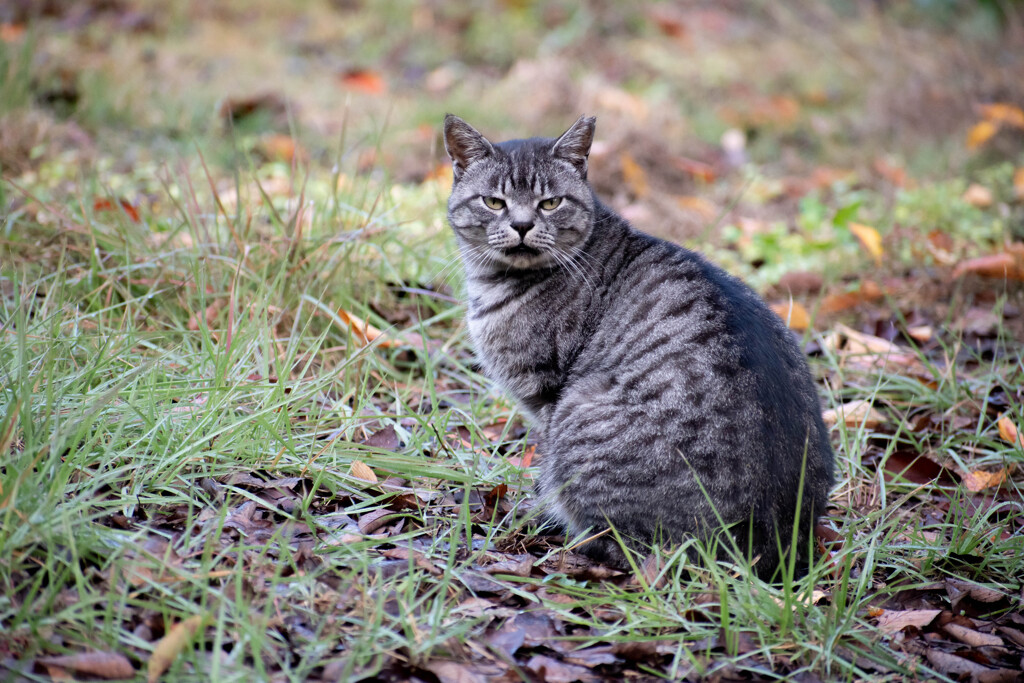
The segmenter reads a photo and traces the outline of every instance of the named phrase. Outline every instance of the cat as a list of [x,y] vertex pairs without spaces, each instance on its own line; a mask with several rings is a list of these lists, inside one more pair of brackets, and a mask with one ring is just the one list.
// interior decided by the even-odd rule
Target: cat
[[[535,487],[548,515],[571,535],[613,529],[635,551],[696,536],[706,540],[725,526],[760,576],[772,576],[789,546],[797,517],[796,552],[803,562],[810,558],[808,532],[825,509],[833,478],[833,453],[807,362],[788,328],[749,287],[691,251],[636,230],[597,198],[586,177],[596,118],[582,117],[557,139],[534,138],[492,143],[462,119],[450,114],[444,119],[444,142],[454,173],[447,218],[455,233],[466,281],[468,331],[483,371],[511,395],[539,433],[540,472]],[[579,549],[598,561],[625,567],[626,555],[613,534],[603,533]]]

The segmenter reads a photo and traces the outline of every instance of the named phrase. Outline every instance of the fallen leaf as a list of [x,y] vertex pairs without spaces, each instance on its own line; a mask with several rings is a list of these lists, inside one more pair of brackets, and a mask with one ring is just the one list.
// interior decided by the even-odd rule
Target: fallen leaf
[[205,620],[204,615],[195,615],[175,624],[157,644],[147,664],[147,683],[155,683],[166,670],[170,667],[174,660],[192,639]]
[[859,332],[839,322],[834,328],[838,333],[847,339],[843,350],[847,353],[856,354],[863,354],[863,353],[884,355],[899,352],[899,347],[892,342],[870,334]]
[[892,480],[896,479],[916,484],[936,484],[948,486],[955,485],[956,481],[951,472],[943,467],[926,455],[904,449],[895,451],[886,458],[883,465],[884,475],[887,480]]
[[993,192],[986,187],[976,183],[972,183],[966,190],[962,196],[962,199],[969,204],[978,208],[985,208],[991,206],[994,200]]
[[25,31],[25,25],[18,23],[0,23],[0,41],[7,43],[15,42],[21,38]]
[[[365,344],[371,343],[383,336],[383,332],[368,322],[357,317],[343,309],[339,308],[337,312],[338,317],[347,325],[348,325],[356,339]],[[396,345],[396,341],[385,338],[378,343],[383,347],[392,347]]]
[[1015,170],[1012,181],[1015,199],[1024,200],[1024,167],[1020,167]]
[[1000,253],[975,258],[959,263],[953,271],[953,278],[960,278],[967,274],[971,274],[988,278],[997,278],[1017,280],[1024,280],[1024,268],[1014,254],[1008,253]]
[[350,464],[349,473],[350,476],[366,481],[372,484],[378,483],[378,478],[371,468],[361,461],[355,460]]
[[140,222],[140,216],[136,208],[126,200],[122,199],[114,201],[105,198],[95,199],[93,206],[93,210],[97,212],[111,212],[121,210],[134,222]]
[[486,673],[473,670],[466,664],[454,661],[436,660],[426,663],[423,667],[434,674],[441,683],[485,683],[492,677]]
[[881,236],[876,229],[870,226],[850,221],[847,226],[865,249],[872,257],[877,265],[881,265],[883,250]]
[[308,159],[308,154],[293,137],[283,134],[270,134],[260,138],[257,147],[258,151],[270,161],[289,162],[294,161],[303,161]]
[[880,412],[873,408],[870,402],[865,400],[855,400],[846,403],[834,409],[826,410],[821,414],[826,426],[831,427],[842,421],[846,426],[855,427],[862,425],[867,429],[873,429],[884,423],[886,419]]
[[934,331],[932,327],[927,325],[921,325],[907,328],[906,332],[909,337],[921,343],[925,343],[931,340],[934,335]]
[[1005,468],[994,472],[990,472],[982,470],[973,471],[965,473],[962,477],[962,481],[967,489],[973,492],[979,492],[987,488],[998,488],[1006,480],[1007,472]]
[[399,516],[386,509],[383,508],[374,510],[360,516],[357,524],[360,532],[365,535],[369,535],[373,533],[398,518]]
[[808,329],[810,326],[810,318],[808,312],[799,302],[792,301],[773,305],[770,307],[787,325],[790,329],[801,331]]
[[997,123],[988,120],[984,120],[975,124],[969,131],[966,138],[966,145],[969,150],[975,150],[993,137],[999,132],[1000,127]]
[[882,631],[886,633],[896,633],[910,626],[921,628],[928,625],[940,614],[942,610],[885,610],[878,618],[876,625]]
[[781,276],[775,288],[777,292],[793,295],[813,294],[820,291],[824,281],[822,276],[818,273],[807,271],[790,271]]
[[388,424],[383,428],[371,434],[361,442],[362,444],[383,450],[396,451],[405,445],[398,436],[393,424]]
[[568,664],[554,658],[543,655],[535,655],[526,663],[525,668],[537,675],[540,679],[549,683],[568,683],[597,681],[602,679],[585,667],[573,664]]
[[649,192],[649,188],[646,173],[642,167],[627,153],[623,153],[620,158],[621,169],[624,182],[632,191],[636,197],[641,198],[646,197]]
[[1015,105],[1007,103],[993,103],[981,106],[982,116],[987,120],[999,123],[1005,123],[1018,128],[1024,128],[1024,110]]
[[856,291],[828,295],[823,299],[818,312],[825,314],[837,313],[854,307],[866,302],[876,301],[884,296],[882,289],[874,282],[870,280],[864,280]]
[[134,678],[136,672],[129,660],[123,654],[107,652],[90,652],[63,656],[43,657],[35,661],[48,667],[53,666],[107,679],[125,679]]
[[943,629],[952,636],[973,647],[982,647],[986,646],[1003,647],[1005,642],[1000,637],[993,634],[986,634],[951,622],[942,627]]
[[381,75],[373,71],[362,69],[352,69],[341,74],[340,81],[344,87],[355,90],[371,94],[381,94],[385,92],[387,88],[386,83]]
[[678,196],[676,199],[677,204],[682,208],[696,213],[706,220],[712,219],[717,215],[718,211],[717,207],[711,202],[701,197],[691,196]]
[[997,422],[998,431],[1001,438],[1007,442],[1024,448],[1024,435],[1021,434],[1013,420],[1004,414]]

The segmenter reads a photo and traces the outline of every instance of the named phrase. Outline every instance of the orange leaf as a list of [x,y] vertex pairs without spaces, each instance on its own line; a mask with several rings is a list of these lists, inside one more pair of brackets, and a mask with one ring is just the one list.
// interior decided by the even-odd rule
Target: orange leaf
[[276,161],[291,162],[292,160],[301,161],[306,159],[308,155],[295,139],[288,135],[282,134],[270,134],[260,139],[258,146],[260,152],[270,161]]
[[378,478],[371,468],[361,461],[356,460],[350,464],[349,475],[358,479],[374,484],[378,483]]
[[381,94],[385,92],[387,88],[386,83],[381,75],[373,71],[361,69],[353,69],[343,73],[340,77],[341,83],[348,88],[371,94]]
[[644,198],[649,192],[649,188],[646,173],[642,167],[627,153],[623,153],[620,158],[621,168],[624,181],[638,198]]
[[[376,340],[383,335],[383,332],[368,322],[360,319],[343,309],[339,308],[336,313],[342,321],[349,326],[354,336],[364,344],[368,344]],[[380,346],[387,347],[394,347],[398,342],[385,338],[380,342]]]
[[672,161],[675,166],[681,171],[690,175],[703,182],[709,183],[714,181],[717,176],[716,172],[713,166],[704,162],[684,157],[675,157]]
[[983,120],[974,125],[967,134],[966,143],[967,148],[972,150],[978,148],[998,133],[1000,127],[998,124],[988,120]]
[[174,625],[157,644],[148,662],[147,671],[147,683],[154,683],[166,671],[199,629],[204,619],[204,615],[195,615]]
[[982,117],[989,121],[1006,123],[1019,128],[1024,128],[1024,110],[1014,105],[1006,103],[994,103],[981,106]]
[[882,298],[884,294],[879,286],[872,281],[868,280],[862,283],[860,288],[856,291],[829,295],[824,298],[819,309],[820,313],[827,314],[840,312],[854,307],[864,302],[874,301]]
[[963,194],[962,199],[973,206],[980,208],[985,208],[991,205],[994,199],[993,194],[991,190],[979,184],[975,183],[969,186]]
[[695,196],[678,196],[676,199],[677,204],[682,208],[698,214],[703,218],[709,220],[715,217],[718,211],[715,205],[711,202],[703,198]]
[[1006,442],[1024,447],[1024,435],[1021,435],[1015,423],[1008,417],[1004,415],[998,420],[997,424],[1000,437]]
[[861,244],[872,257],[877,265],[881,265],[883,250],[881,237],[877,230],[870,226],[854,222],[850,222],[847,226],[850,230],[857,238]]
[[7,43],[14,42],[21,38],[25,31],[25,24],[2,23],[0,26],[0,41]]
[[979,492],[987,488],[998,488],[1005,480],[1008,472],[1003,468],[996,472],[989,472],[981,470],[966,473],[962,478],[964,484],[967,489],[973,492]]
[[1019,280],[1024,280],[1024,269],[1012,253],[999,253],[975,258],[964,261],[957,265],[953,272],[953,278],[959,278],[969,273],[983,277]]
[[[111,199],[101,198],[95,200],[93,204],[93,210],[97,212],[116,211],[115,204]],[[133,222],[139,222],[140,218],[138,212],[130,203],[125,200],[117,200],[117,204]]]
[[799,331],[806,330],[810,325],[810,318],[805,308],[798,302],[791,301],[772,305],[771,308],[787,325],[791,329]]
[[1013,178],[1013,188],[1015,197],[1019,200],[1024,200],[1024,167],[1020,167],[1015,170]]

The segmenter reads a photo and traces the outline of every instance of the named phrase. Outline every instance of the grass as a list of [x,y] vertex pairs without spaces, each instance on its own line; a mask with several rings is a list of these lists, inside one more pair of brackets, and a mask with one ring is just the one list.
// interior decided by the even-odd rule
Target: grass
[[[948,515],[922,531],[907,531],[906,521],[931,505],[919,484],[885,480],[878,465],[899,450],[948,453],[965,467],[1021,461],[1020,451],[994,438],[992,421],[939,433],[882,432],[852,425],[838,430],[841,484],[832,502],[843,545],[803,578],[765,585],[734,566],[689,562],[684,548],[648,564],[633,583],[593,581],[559,569],[558,543],[536,560],[544,575],[506,576],[487,589],[486,566],[505,557],[500,549],[530,546],[533,524],[500,507],[480,508],[481,495],[503,484],[519,502],[530,486],[525,472],[505,458],[526,448],[512,406],[492,393],[471,363],[459,306],[432,289],[452,250],[435,206],[419,226],[403,222],[380,188],[317,196],[328,184],[313,172],[288,182],[312,204],[279,197],[253,215],[226,212],[200,177],[174,177],[166,184],[166,213],[133,219],[125,210],[90,211],[102,193],[61,205],[43,198],[24,205],[5,241],[2,362],[3,392],[0,553],[11,560],[0,570],[2,647],[22,658],[95,649],[125,652],[143,663],[171,625],[198,614],[206,618],[205,647],[185,651],[170,675],[229,680],[278,676],[299,680],[328,671],[347,680],[398,665],[411,671],[460,654],[492,629],[495,616],[540,608],[562,627],[540,637],[572,650],[652,641],[636,669],[670,677],[759,674],[778,668],[842,679],[868,678],[881,669],[909,673],[907,659],[878,638],[867,611],[902,592],[954,575],[1016,593],[1023,547],[1020,534],[994,538],[1000,508],[972,508],[961,486],[951,488]],[[817,370],[835,377],[844,399],[868,397],[898,417],[906,410],[946,415],[995,385],[1011,388],[1022,367],[991,360],[963,379],[922,352],[917,356],[936,380],[934,387],[889,371],[848,371],[841,352],[822,358]],[[368,346],[338,314],[342,308],[390,332]],[[358,527],[376,509],[391,514],[383,538]],[[350,474],[353,461],[368,463],[380,481],[372,485]],[[396,442],[377,447],[359,443],[389,426]],[[409,190],[417,202],[437,203],[443,188]],[[474,593],[501,597],[485,607],[468,597]],[[877,500],[863,500],[862,491],[877,483]],[[1021,424],[1021,405],[1009,409]]]
[[[946,619],[1017,628],[1024,543],[1020,519],[1022,451],[999,432],[1001,417],[1024,428],[1018,289],[1012,282],[943,282],[953,261],[998,250],[1019,228],[1013,178],[1018,159],[943,172],[964,152],[911,138],[905,159],[942,158],[933,175],[898,187],[874,184],[857,168],[793,200],[773,157],[800,146],[806,119],[765,125],[725,120],[741,72],[763,61],[768,72],[754,101],[796,88],[804,115],[842,122],[866,95],[853,89],[849,63],[823,59],[794,87],[790,71],[807,46],[775,38],[765,50],[711,37],[665,38],[637,13],[508,5],[514,40],[489,57],[487,27],[474,20],[454,49],[465,63],[451,65],[441,41],[423,40],[410,12],[357,15],[343,34],[346,47],[360,47],[359,27],[392,26],[387,38],[359,54],[389,77],[396,103],[385,127],[385,103],[357,93],[338,94],[298,67],[293,81],[275,70],[334,37],[335,15],[315,2],[306,8],[317,30],[310,46],[289,38],[290,9],[237,35],[178,14],[155,14],[164,34],[120,35],[94,57],[101,71],[76,82],[84,103],[67,121],[32,102],[57,73],[27,59],[34,48],[0,42],[0,133],[14,130],[18,115],[40,116],[55,132],[74,122],[96,137],[95,156],[31,137],[0,183],[0,561],[0,668],[33,681],[61,675],[44,657],[96,651],[122,654],[140,672],[188,618],[201,617],[202,628],[170,657],[169,680],[284,680],[483,676],[570,680],[591,677],[872,679],[955,678],[958,674],[926,657]],[[896,332],[896,354],[860,353],[823,312],[806,336],[827,409],[861,398],[880,410],[884,421],[842,419],[833,430],[839,470],[822,556],[804,576],[759,582],[741,562],[716,564],[713,543],[656,551],[625,574],[581,562],[563,551],[583,539],[550,538],[531,505],[530,434],[514,407],[476,371],[458,300],[461,274],[444,220],[445,176],[431,172],[441,152],[415,125],[434,122],[454,103],[479,125],[527,129],[511,102],[516,83],[504,80],[484,106],[479,93],[523,52],[568,55],[575,71],[586,72],[587,36],[599,24],[630,77],[582,94],[607,117],[613,158],[621,129],[638,151],[653,140],[619,110],[653,102],[691,112],[695,137],[707,144],[733,125],[757,127],[750,178],[727,177],[681,190],[722,204],[714,224],[680,236],[763,289],[794,269],[825,271],[826,291],[877,279],[883,297],[847,310],[851,325]],[[245,54],[238,35],[262,35],[258,60],[289,99],[282,122],[266,111],[234,127],[209,115],[231,76],[215,58],[206,83],[185,68],[164,80],[137,69],[140,44],[177,59],[199,44],[219,59]],[[821,163],[866,164],[880,149],[857,142],[876,121],[818,140]],[[456,83],[440,100],[397,85],[412,66],[455,69]],[[876,225],[885,237],[885,265],[875,268],[845,226],[850,220]],[[76,34],[32,34],[62,63],[78,55],[97,25]],[[882,613],[928,608],[948,613],[928,628],[883,630]],[[266,135],[286,132],[308,155],[294,164],[265,152]],[[853,19],[836,34],[846,52],[879,38]],[[808,105],[798,93],[837,78],[842,97]],[[981,182],[997,195],[992,207],[977,207],[962,197],[970,182]],[[784,34],[794,17],[763,5],[754,16]],[[969,311],[992,313],[991,330],[980,333],[960,323]],[[959,580],[996,591],[993,603],[960,594]],[[1007,475],[1002,486],[968,487],[977,472]],[[465,19],[446,10],[431,19],[438,33]],[[635,152],[659,197],[658,164]],[[607,157],[593,176],[622,185]],[[901,332],[924,324],[934,333],[922,341]],[[537,126],[553,132],[561,125],[549,110]],[[230,24],[248,20],[238,7],[225,5]],[[645,202],[626,193],[626,209]]]

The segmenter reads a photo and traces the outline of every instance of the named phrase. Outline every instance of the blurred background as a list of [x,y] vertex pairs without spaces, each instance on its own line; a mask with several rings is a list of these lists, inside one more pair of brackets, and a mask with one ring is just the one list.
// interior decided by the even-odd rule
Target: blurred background
[[[997,224],[961,213],[1024,191],[1024,177],[1012,182],[1024,139],[1024,26],[1017,0],[684,1],[662,2],[483,0],[458,4],[436,0],[308,0],[304,1],[8,0],[0,4],[0,166],[4,177],[60,185],[104,171],[107,184],[155,177],[157,168],[205,164],[211,173],[278,164],[410,188],[448,173],[438,128],[444,112],[455,112],[495,139],[559,134],[582,112],[599,117],[590,176],[600,195],[640,228],[702,248],[724,247],[726,264],[764,288],[794,268],[818,269],[846,263],[858,240],[842,228],[851,219],[888,233],[922,221],[949,234],[936,248],[954,254],[958,222],[974,223],[975,238],[997,243],[1007,234],[1023,234],[1017,205]],[[983,184],[989,193],[955,208],[912,193],[929,182],[932,195],[962,197],[977,174],[1009,163]],[[118,200],[134,206],[157,200],[145,181]]]

